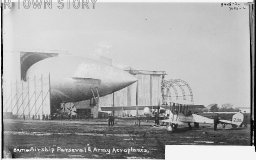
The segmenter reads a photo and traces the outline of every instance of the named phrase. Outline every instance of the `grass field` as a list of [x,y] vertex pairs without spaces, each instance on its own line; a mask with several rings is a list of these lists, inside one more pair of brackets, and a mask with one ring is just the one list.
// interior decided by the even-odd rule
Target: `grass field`
[[123,158],[138,158],[161,159],[165,159],[165,145],[250,145],[250,128],[230,129],[231,128],[222,129],[220,124],[218,131],[213,131],[213,127],[210,125],[201,125],[199,129],[194,129],[190,130],[187,126],[180,126],[175,132],[171,133],[166,130],[164,126],[160,127],[153,127],[153,122],[142,122],[140,126],[135,126],[133,121],[118,119],[116,125],[112,127],[109,127],[106,120],[91,120],[71,121],[65,120],[61,121],[19,120],[10,120],[5,119],[3,128],[4,132],[3,136],[4,142],[4,152],[6,157],[25,158],[103,158],[105,159],[114,158],[118,159]]

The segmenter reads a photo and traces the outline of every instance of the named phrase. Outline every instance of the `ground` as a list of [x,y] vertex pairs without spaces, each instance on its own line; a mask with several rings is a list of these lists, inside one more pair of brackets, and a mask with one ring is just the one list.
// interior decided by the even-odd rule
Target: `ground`
[[134,120],[126,120],[118,119],[115,126],[107,126],[107,119],[81,120],[77,121],[61,120],[56,121],[28,120],[15,120],[5,119],[3,122],[4,135],[3,133],[4,147],[3,145],[4,151],[6,157],[25,158],[33,157],[36,158],[102,158],[107,159],[134,158],[165,159],[165,145],[250,145],[250,127],[237,129],[232,129],[228,126],[224,130],[220,124],[217,131],[213,131],[213,126],[209,125],[200,125],[199,129],[194,128],[191,130],[186,126],[179,126],[175,132],[171,133],[166,130],[164,126],[160,127],[153,127],[153,121],[147,122],[142,122],[140,126],[134,125]]

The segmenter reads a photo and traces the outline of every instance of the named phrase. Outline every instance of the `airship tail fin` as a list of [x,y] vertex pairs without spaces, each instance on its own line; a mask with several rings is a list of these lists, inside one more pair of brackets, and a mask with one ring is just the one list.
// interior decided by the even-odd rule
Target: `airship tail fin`
[[34,52],[21,52],[20,56],[21,72],[21,79],[26,81],[26,74],[28,69],[34,64],[42,60],[50,57],[54,57],[58,55],[58,53],[50,53]]

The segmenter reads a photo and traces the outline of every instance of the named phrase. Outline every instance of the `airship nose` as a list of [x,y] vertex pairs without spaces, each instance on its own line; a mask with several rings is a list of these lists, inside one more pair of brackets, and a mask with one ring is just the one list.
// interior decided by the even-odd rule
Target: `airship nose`
[[103,92],[106,91],[109,93],[111,93],[117,91],[130,85],[137,81],[137,78],[125,71],[119,69],[113,68],[112,70],[107,73],[105,73],[105,75],[101,82],[102,87],[103,91],[102,89]]
[[72,77],[81,77],[86,78],[97,79],[100,81],[100,85],[98,87],[100,96],[103,96],[114,92],[122,89],[128,86],[137,81],[137,79],[131,74],[126,71],[120,69],[110,65],[108,65],[94,61],[89,60],[85,62],[84,61],[80,63]]
[[128,86],[137,81],[137,78],[130,74],[125,71],[124,72],[122,75],[121,73],[119,77],[116,77],[118,81],[117,84],[118,82],[119,86],[123,88],[124,87]]

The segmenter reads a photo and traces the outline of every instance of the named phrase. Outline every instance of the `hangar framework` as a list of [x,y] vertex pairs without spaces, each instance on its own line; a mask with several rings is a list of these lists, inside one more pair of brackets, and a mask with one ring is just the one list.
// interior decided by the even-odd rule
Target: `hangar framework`
[[186,81],[179,79],[172,79],[168,80],[163,80],[162,83],[162,98],[163,104],[168,104],[171,102],[173,102],[181,100],[188,104],[193,104],[194,102],[193,94],[192,89]]
[[36,118],[40,119],[43,115],[50,115],[50,82],[50,78],[49,76],[45,77],[41,76],[42,77],[36,77],[35,75],[35,77],[27,79],[27,81],[22,81],[24,80],[9,83],[4,85],[3,109],[3,110],[6,114],[7,113],[11,114],[18,118]]

